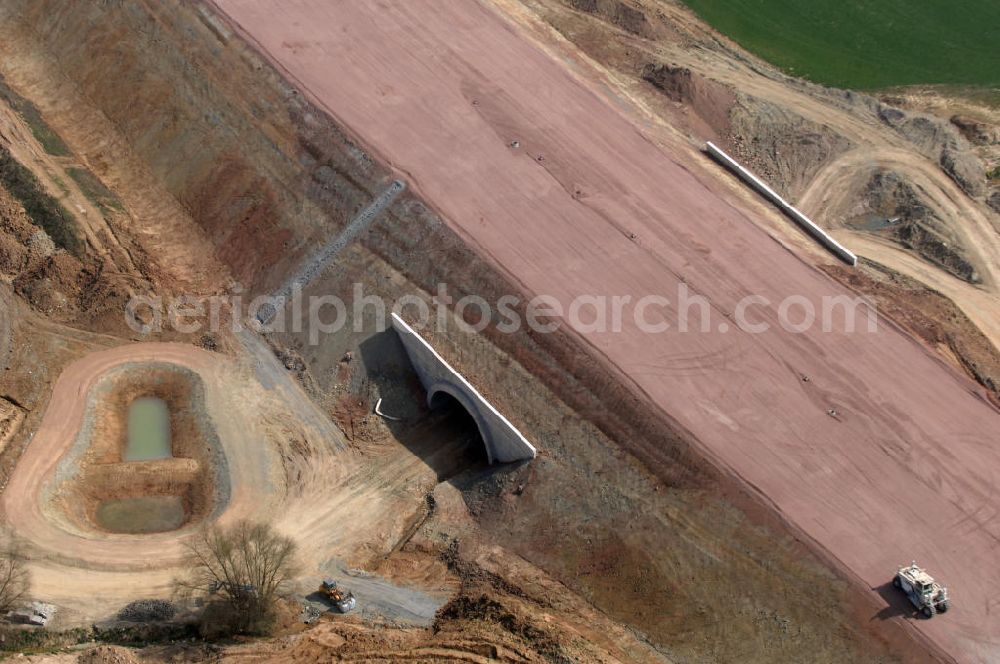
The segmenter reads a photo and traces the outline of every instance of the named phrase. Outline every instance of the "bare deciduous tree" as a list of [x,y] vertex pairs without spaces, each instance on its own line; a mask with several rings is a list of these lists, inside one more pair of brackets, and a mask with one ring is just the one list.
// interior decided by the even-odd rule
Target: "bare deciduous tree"
[[260,632],[273,612],[275,601],[285,585],[291,580],[296,571],[295,561],[296,545],[291,539],[279,534],[269,525],[241,521],[228,528],[210,528],[198,539],[188,545],[190,570],[187,576],[177,581],[178,589],[185,593],[202,593],[215,594],[231,608],[232,630],[238,632]]
[[30,574],[27,568],[27,560],[23,553],[22,546],[15,537],[5,536],[0,541],[0,613],[5,613],[21,602],[27,595],[30,590],[31,582]]

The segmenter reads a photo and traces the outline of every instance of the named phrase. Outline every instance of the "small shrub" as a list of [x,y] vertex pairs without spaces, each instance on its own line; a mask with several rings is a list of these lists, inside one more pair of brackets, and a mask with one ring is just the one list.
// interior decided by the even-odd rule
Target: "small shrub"
[[31,586],[31,578],[27,566],[27,561],[19,541],[11,536],[4,534],[0,545],[0,615],[4,614],[19,604],[29,593]]
[[188,575],[175,581],[179,594],[207,595],[210,599],[202,613],[200,631],[207,639],[237,634],[266,635],[272,632],[278,620],[279,595],[296,573],[296,545],[292,540],[276,532],[268,525],[242,521],[228,528],[217,527],[206,530],[201,538],[189,544]]

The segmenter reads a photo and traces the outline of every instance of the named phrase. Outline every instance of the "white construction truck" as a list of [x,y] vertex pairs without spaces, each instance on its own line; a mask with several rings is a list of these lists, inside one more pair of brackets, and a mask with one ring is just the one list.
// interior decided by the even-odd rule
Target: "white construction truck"
[[913,562],[910,566],[900,567],[893,579],[894,587],[903,590],[913,605],[927,618],[931,618],[937,613],[945,613],[949,607],[947,589],[938,584],[925,570],[919,567]]

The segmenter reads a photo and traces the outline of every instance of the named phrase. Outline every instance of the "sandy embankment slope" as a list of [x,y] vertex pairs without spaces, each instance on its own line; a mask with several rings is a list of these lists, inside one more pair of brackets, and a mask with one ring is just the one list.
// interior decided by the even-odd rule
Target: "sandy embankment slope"
[[1000,658],[1000,637],[989,614],[996,595],[981,575],[998,564],[1000,455],[995,436],[1000,417],[971,384],[887,322],[874,335],[810,332],[796,336],[777,327],[774,309],[762,314],[773,326],[769,334],[719,333],[720,312],[732,312],[738,299],[753,292],[776,303],[792,293],[818,298],[844,289],[780,246],[671,156],[655,146],[627,119],[535,47],[492,10],[477,2],[446,3],[412,0],[377,3],[327,3],[314,0],[288,0],[279,13],[265,0],[217,0],[217,5],[312,96],[406,178],[462,236],[532,293],[548,293],[567,301],[580,294],[675,294],[680,279],[710,299],[716,311],[711,333],[648,335],[629,325],[619,334],[587,334],[586,341],[633,380],[636,388],[696,435],[706,454],[757,488],[779,511],[872,588],[888,583],[896,565],[916,557],[951,587],[956,607],[944,618],[916,623],[917,628],[964,662]]

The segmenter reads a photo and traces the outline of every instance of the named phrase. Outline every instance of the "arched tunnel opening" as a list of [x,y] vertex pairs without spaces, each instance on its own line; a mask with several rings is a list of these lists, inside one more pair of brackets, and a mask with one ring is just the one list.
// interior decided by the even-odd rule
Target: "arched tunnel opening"
[[430,398],[428,404],[441,433],[442,438],[447,441],[446,446],[452,462],[448,465],[452,466],[450,475],[474,468],[487,467],[490,462],[485,441],[476,418],[469,411],[456,397],[444,391],[437,391]]

